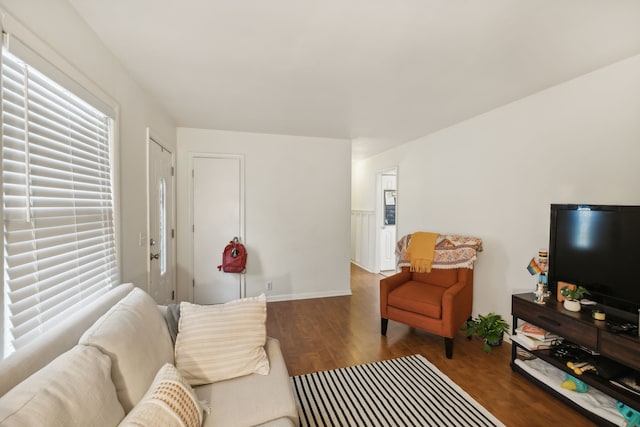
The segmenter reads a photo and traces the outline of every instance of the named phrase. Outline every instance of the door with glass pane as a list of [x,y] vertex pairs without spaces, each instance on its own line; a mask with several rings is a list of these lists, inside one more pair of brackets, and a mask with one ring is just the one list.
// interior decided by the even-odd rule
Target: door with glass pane
[[149,250],[149,292],[159,305],[171,303],[175,299],[174,272],[174,242],[175,234],[173,226],[173,180],[172,153],[167,150],[150,138],[149,143],[149,236],[148,240]]

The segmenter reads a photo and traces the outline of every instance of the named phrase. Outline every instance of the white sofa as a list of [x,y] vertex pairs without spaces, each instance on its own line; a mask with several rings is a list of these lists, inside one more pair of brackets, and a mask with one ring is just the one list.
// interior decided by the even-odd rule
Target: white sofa
[[[174,350],[162,309],[155,304],[150,296],[129,283],[116,287],[36,340],[0,362],[0,426],[118,426],[125,416],[144,396],[162,365],[174,362]],[[197,396],[211,410],[204,414],[203,426],[298,426],[296,405],[287,369],[277,340],[268,337],[265,347],[270,365],[269,375],[254,374],[193,387]]]

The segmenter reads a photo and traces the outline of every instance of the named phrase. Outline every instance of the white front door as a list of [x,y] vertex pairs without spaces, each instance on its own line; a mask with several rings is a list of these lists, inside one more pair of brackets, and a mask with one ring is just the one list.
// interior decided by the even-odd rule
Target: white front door
[[[244,210],[243,199],[243,158],[239,156],[212,156],[192,158],[192,192],[194,276],[194,302],[198,304],[208,304],[223,303],[243,296],[244,274],[236,273],[224,273],[216,268],[221,264],[223,249],[235,236],[244,244],[243,214]],[[249,252],[248,261],[252,257]]]
[[173,302],[175,298],[175,257],[174,246],[175,232],[173,224],[174,201],[173,154],[152,139],[148,137],[149,163],[149,237],[148,242],[149,248],[149,292],[158,304],[167,304]]

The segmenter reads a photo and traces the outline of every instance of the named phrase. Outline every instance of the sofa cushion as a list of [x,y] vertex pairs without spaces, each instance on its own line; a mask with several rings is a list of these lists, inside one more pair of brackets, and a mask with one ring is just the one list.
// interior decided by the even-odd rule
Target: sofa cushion
[[46,365],[53,359],[74,347],[85,331],[101,316],[133,289],[133,284],[122,284],[112,289],[85,305],[77,311],[69,315],[65,315],[64,319],[32,341],[17,350],[6,358],[0,361],[0,397],[13,387]]
[[182,377],[174,366],[166,363],[159,371],[144,397],[132,410],[121,423],[119,427],[198,427],[202,425],[203,417],[203,412],[197,397],[189,384]]
[[266,298],[264,294],[258,297],[247,298],[216,305],[196,305],[185,302],[181,303],[179,325],[175,348],[175,357],[176,365],[181,374],[193,385],[205,384],[255,373],[265,375],[269,373],[269,362],[264,349],[266,338]]
[[[442,296],[446,288],[414,281],[409,281],[389,293],[388,298],[388,305],[408,311],[438,319],[442,317]],[[429,288],[429,292],[425,292],[425,288]]]
[[[203,426],[223,426],[227,427],[257,425],[279,425],[295,426],[299,425],[297,409],[291,381],[281,350],[278,340],[268,337],[265,348],[270,362],[270,372],[267,376],[255,374],[193,387],[200,400],[205,402],[211,408],[210,413],[206,413]],[[243,399],[237,396],[246,396]]]
[[124,411],[117,397],[115,387],[111,380],[111,359],[95,348],[86,346],[78,345],[63,354],[13,388],[0,398],[0,425],[9,427],[14,426],[63,426],[67,427],[106,426],[117,426],[124,416]]
[[299,422],[295,422],[288,418],[280,418],[275,420],[273,420],[259,425],[256,427],[295,427],[299,426]]
[[159,370],[165,363],[173,363],[173,347],[166,323],[155,302],[148,294],[138,288],[134,288],[131,292],[108,311],[81,337],[80,344],[95,346],[112,359],[112,376],[120,401],[127,413],[140,401]]

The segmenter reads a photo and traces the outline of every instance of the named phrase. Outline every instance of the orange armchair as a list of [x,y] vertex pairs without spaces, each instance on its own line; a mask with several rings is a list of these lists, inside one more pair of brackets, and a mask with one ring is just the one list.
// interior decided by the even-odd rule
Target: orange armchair
[[403,267],[402,271],[392,276],[380,280],[380,295],[381,335],[386,336],[388,321],[393,320],[444,337],[446,358],[451,358],[453,351],[453,338],[462,325],[469,319],[472,313],[473,289],[473,270],[467,268],[447,269],[432,269],[430,273],[420,273],[410,272],[408,267]]

